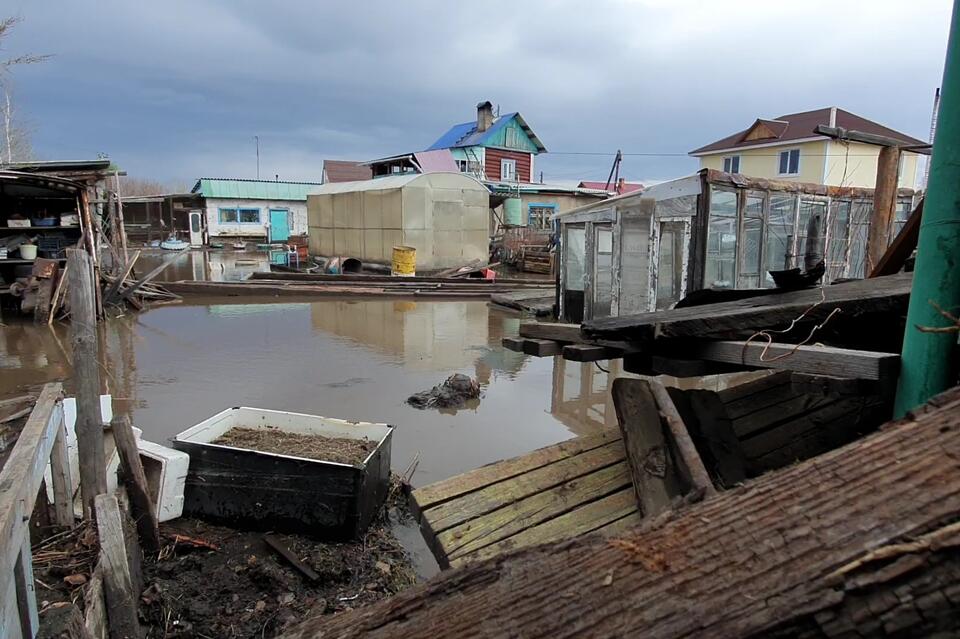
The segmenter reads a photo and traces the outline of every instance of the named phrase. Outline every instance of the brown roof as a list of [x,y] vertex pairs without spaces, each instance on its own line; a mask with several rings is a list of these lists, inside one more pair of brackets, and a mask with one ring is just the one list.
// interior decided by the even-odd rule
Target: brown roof
[[330,160],[324,160],[323,167],[324,183],[334,183],[367,180],[372,179],[372,172],[369,166],[362,165],[358,162],[352,161]]
[[[782,143],[813,137],[821,137],[813,131],[820,124],[831,126],[831,107],[810,111],[784,115],[771,120],[759,119],[746,129],[690,152],[691,155],[704,154],[728,149],[747,148],[761,144]],[[905,145],[925,145],[925,142],[894,130],[837,107],[834,126],[856,131],[890,137],[903,141]],[[768,137],[771,132],[774,137]]]

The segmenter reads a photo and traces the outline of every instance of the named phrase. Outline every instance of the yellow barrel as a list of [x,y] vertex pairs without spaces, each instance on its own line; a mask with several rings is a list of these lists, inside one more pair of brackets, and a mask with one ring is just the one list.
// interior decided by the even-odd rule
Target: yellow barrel
[[392,256],[392,276],[411,277],[415,276],[416,260],[416,249],[408,246],[394,246]]

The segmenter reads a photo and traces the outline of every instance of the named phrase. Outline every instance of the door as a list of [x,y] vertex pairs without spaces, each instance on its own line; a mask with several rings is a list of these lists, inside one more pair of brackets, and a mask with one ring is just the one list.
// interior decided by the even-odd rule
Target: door
[[192,247],[201,247],[203,243],[202,212],[198,210],[193,210],[189,212],[189,242]]
[[270,226],[269,237],[270,242],[286,242],[289,238],[290,233],[288,216],[289,211],[285,209],[269,209]]
[[657,310],[669,308],[685,295],[686,281],[686,270],[688,265],[689,229],[690,220],[662,220],[659,224],[655,301],[654,308],[649,310]]
[[613,235],[612,225],[594,224],[595,238],[592,311],[591,318],[609,317],[611,311],[613,286],[612,277]]

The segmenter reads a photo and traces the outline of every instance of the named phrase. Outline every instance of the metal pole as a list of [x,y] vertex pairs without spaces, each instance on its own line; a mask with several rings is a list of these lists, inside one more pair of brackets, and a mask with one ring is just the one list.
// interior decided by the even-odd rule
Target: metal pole
[[920,330],[924,328],[944,328],[956,325],[941,314],[937,307],[956,316],[960,310],[960,0],[955,0],[941,92],[941,106],[932,155],[929,183],[918,243],[917,256],[903,346],[901,370],[895,405],[895,415],[900,418],[908,411],[926,402],[929,398],[953,385],[957,372],[957,332],[933,332]]
[[259,151],[259,136],[254,136],[255,140],[256,148],[256,176],[259,181],[260,178],[260,174]]

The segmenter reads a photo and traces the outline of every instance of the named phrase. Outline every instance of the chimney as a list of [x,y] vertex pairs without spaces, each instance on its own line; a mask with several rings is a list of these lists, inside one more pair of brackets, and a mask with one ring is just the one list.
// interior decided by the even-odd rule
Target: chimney
[[482,132],[487,130],[493,125],[493,104],[489,101],[485,101],[477,104],[477,131]]

